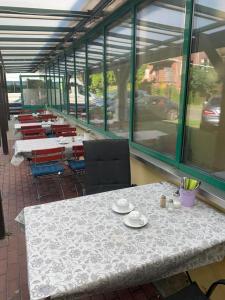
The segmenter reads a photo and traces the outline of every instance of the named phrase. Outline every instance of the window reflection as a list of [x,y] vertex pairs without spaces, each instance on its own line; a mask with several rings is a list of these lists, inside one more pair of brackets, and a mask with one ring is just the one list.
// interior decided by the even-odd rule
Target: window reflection
[[62,108],[62,110],[65,112],[67,112],[67,107],[68,95],[67,84],[67,80],[65,72],[65,62],[64,60],[60,60],[60,64],[59,62],[61,81],[60,79],[61,91]]
[[[56,109],[60,109],[60,87],[59,82],[60,82],[59,78],[58,73],[57,74],[55,70],[55,86],[56,102],[56,106],[55,104]],[[56,67],[55,68],[56,70]]]
[[126,137],[128,136],[129,122],[130,77],[130,66],[131,44],[131,20],[130,16],[125,16],[127,17],[123,17],[123,21],[118,22],[111,27],[107,32],[106,45],[107,81],[107,124],[108,130],[112,131],[118,135]]
[[69,97],[69,114],[75,115],[75,88],[74,71],[74,55],[72,52],[71,55],[67,57],[67,85],[69,86],[67,86]]
[[80,50],[76,51],[75,55],[76,63],[76,83],[77,103],[77,114],[78,118],[83,119],[85,120],[87,116],[86,111],[86,97],[85,92],[86,80],[85,76],[86,62],[85,47],[82,47]]
[[89,116],[90,123],[98,127],[103,127],[104,121],[104,99],[103,68],[103,45],[104,39],[102,35],[100,37],[89,43],[88,50],[88,77],[89,75],[88,86]]
[[21,76],[23,90],[22,91],[23,95],[23,99],[24,105],[43,105],[47,104],[47,91],[45,83],[45,78],[44,76],[36,77],[38,76],[34,76],[30,75],[32,76]]
[[[223,24],[225,20],[224,14],[225,12],[225,7],[223,3],[218,1],[197,0],[195,10],[191,60],[190,67],[188,105],[187,109],[186,128],[186,134],[184,158],[186,163],[191,164],[211,173],[220,178],[225,179],[225,158],[224,151],[225,146],[224,142],[225,122],[225,80],[225,44],[224,40],[225,28]],[[199,16],[203,12],[208,12],[204,15],[205,23],[201,22]],[[209,6],[217,9],[215,15]],[[219,20],[217,16],[221,16]]]
[[183,4],[178,7],[174,5],[168,5],[166,1],[158,1],[153,4],[143,5],[139,8],[137,13],[136,42],[136,72],[134,130],[134,141],[157,151],[165,153],[174,156],[175,152],[177,133],[178,114],[181,89],[182,59],[183,36],[185,15]]

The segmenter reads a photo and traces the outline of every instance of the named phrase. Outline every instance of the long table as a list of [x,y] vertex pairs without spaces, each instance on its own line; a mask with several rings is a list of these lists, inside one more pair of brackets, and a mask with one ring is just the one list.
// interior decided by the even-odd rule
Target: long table
[[49,128],[53,125],[62,125],[66,124],[64,122],[63,124],[56,121],[55,122],[53,121],[49,121],[45,122],[38,122],[22,123],[15,123],[14,126],[15,130],[19,130],[23,127],[26,128],[24,127],[35,126],[41,126],[43,128]]
[[15,144],[14,145],[14,154],[11,160],[11,164],[15,165],[13,166],[17,166],[27,157],[31,157],[31,153],[33,150],[50,149],[50,148],[65,147],[65,151],[67,156],[70,156],[72,153],[72,147],[75,145],[82,145],[83,143],[84,138],[81,136],[76,136],[74,137],[65,137],[64,140],[67,143],[63,144],[59,143],[59,138],[34,139],[26,140],[16,140]]
[[[24,208],[24,216],[26,240],[29,288],[31,300],[51,299],[57,297],[61,299],[77,299],[82,296],[95,294],[154,281],[184,271],[206,265],[223,259],[225,255],[225,215],[201,202],[197,202],[196,206],[188,209],[182,208],[170,212],[159,207],[159,200],[162,193],[171,199],[176,188],[166,182],[151,184],[61,201]],[[145,227],[138,229],[130,228],[124,225],[123,220],[124,216],[113,212],[110,207],[118,198],[125,198],[134,204],[135,208],[146,215],[149,223]]]

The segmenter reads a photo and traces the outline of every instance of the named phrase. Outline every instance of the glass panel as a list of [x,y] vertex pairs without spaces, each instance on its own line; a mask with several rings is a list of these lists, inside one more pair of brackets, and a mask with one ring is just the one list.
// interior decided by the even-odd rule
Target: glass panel
[[11,79],[9,75],[9,80],[7,77],[7,88],[9,103],[18,103],[18,106],[21,102],[21,93],[19,77],[14,80],[12,77]]
[[50,68],[51,84],[52,101],[52,105],[55,109],[56,103],[56,97],[55,82],[54,70],[53,66],[51,67]]
[[60,70],[60,74],[61,88],[62,108],[62,110],[65,112],[67,112],[67,108],[68,94],[67,83],[67,79],[65,69],[65,60],[64,58],[60,58],[59,66]]
[[44,20],[36,19],[35,21],[31,19],[24,18],[22,19],[18,18],[14,19],[10,18],[3,18],[1,19],[0,20],[0,25],[4,25],[19,26],[31,26],[38,27],[36,26],[53,27],[66,27],[70,24],[69,23],[68,21],[56,20],[50,20],[42,19]]
[[78,118],[85,120],[86,118],[86,94],[85,90],[86,82],[85,72],[86,68],[85,69],[86,64],[85,51],[85,47],[82,47],[80,50],[76,51],[75,55],[76,63],[76,83],[77,103],[77,114]]
[[71,54],[71,55],[67,57],[67,73],[69,85],[68,87],[69,91],[69,113],[74,115],[76,113],[75,108],[75,89],[74,66],[74,53]]
[[136,56],[136,74],[135,97],[134,132],[134,141],[152,149],[175,157],[179,104],[181,88],[182,60],[183,35],[185,18],[185,14],[183,4],[173,5],[168,6],[165,1],[158,1],[153,4],[139,6],[137,13],[136,44],[137,45]]
[[[99,38],[94,40],[94,41],[89,43],[88,48],[88,84],[89,92],[88,90],[89,110],[89,117],[90,123],[98,127],[103,127],[104,123],[104,95],[103,72],[103,58],[104,46],[103,48],[104,37],[100,36]],[[93,47],[91,47],[97,43],[101,44],[97,48],[93,49]],[[96,53],[100,53],[97,56]]]
[[[185,163],[195,166],[220,179],[225,179],[225,145],[224,141],[225,123],[225,83],[224,79],[225,73],[225,39],[224,41],[225,28],[220,25],[225,22],[225,4],[221,1],[215,1],[197,0],[196,5],[201,4],[196,11],[194,17],[194,26],[192,44],[192,52],[190,66],[189,90],[187,111],[184,159]],[[208,6],[218,8],[217,14],[221,16],[218,20],[209,26],[205,27],[200,24],[197,16],[202,12],[207,13],[206,17],[209,18],[213,16],[213,11]]]
[[55,78],[56,94],[56,109],[61,110],[61,100],[62,102],[61,98],[62,96],[61,87],[61,83],[62,81],[60,77],[59,71],[59,67],[58,60],[55,64]]
[[52,80],[52,76],[50,68],[49,67],[48,74],[48,86],[49,98],[49,102],[52,107],[54,105],[53,100],[53,92],[52,88],[53,84]]
[[22,80],[23,96],[24,105],[38,105],[42,106],[46,104],[47,104],[47,93],[45,83],[45,77],[43,76],[28,76],[30,77],[22,76]]
[[51,71],[52,69],[51,74],[52,90],[53,104],[54,108],[59,109],[60,109],[60,93],[59,80],[58,69],[58,65],[56,64],[52,66]]
[[1,0],[1,6],[24,7],[37,8],[50,9],[69,10],[82,10],[82,8],[86,5],[88,1],[86,0],[81,0],[83,1],[77,0],[66,0],[62,1],[48,0],[41,0],[37,1],[25,0],[20,1],[16,0]]
[[[132,37],[131,26],[131,19],[130,15],[127,15],[121,19],[124,20],[116,23],[107,31],[106,40],[107,80],[107,129],[115,133],[120,136],[128,137],[129,125],[129,111],[130,83],[130,62]],[[123,37],[126,42],[126,46],[125,47],[120,44],[120,38]],[[114,40],[110,39],[114,36]]]
[[52,101],[51,100],[51,84],[50,80],[49,71],[50,70],[46,69],[46,77],[47,93],[47,101],[48,105],[52,106],[51,105]]

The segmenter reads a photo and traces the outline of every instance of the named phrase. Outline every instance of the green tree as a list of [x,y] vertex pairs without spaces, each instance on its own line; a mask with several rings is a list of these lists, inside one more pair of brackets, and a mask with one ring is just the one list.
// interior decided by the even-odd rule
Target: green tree
[[193,66],[191,70],[191,76],[190,85],[192,97],[192,102],[197,104],[199,102],[199,98],[203,98],[206,99],[213,95],[217,93],[218,87],[218,78],[217,74],[214,69],[210,68],[203,67],[197,66]]
[[98,91],[101,91],[103,87],[103,74],[101,73],[96,73],[98,74],[94,74],[90,75],[91,82],[90,83],[90,91],[91,91],[95,93]]

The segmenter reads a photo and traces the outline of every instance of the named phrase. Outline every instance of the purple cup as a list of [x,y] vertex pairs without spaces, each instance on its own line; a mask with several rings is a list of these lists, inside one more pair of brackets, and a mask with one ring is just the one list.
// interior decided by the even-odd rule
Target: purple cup
[[191,207],[195,205],[196,189],[194,190],[186,190],[182,188],[180,188],[180,197],[181,205],[185,207]]

